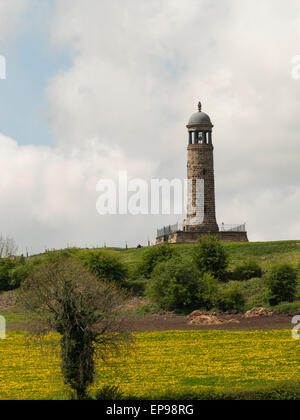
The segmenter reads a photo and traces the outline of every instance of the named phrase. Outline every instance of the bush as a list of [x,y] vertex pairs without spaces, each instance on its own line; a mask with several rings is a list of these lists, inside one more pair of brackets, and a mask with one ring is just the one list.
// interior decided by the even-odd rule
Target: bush
[[168,244],[156,246],[147,249],[142,258],[141,262],[138,267],[138,271],[140,275],[144,276],[146,278],[150,278],[153,271],[155,267],[158,263],[166,261],[172,258],[177,255],[176,249]]
[[209,273],[204,273],[199,280],[198,291],[197,295],[199,302],[199,308],[209,310],[216,306],[218,297],[219,289],[219,284],[217,280]]
[[19,288],[29,275],[30,274],[33,267],[32,265],[22,263],[22,264],[17,266],[10,271],[10,277],[9,284],[11,290]]
[[7,291],[11,289],[11,285],[10,284],[11,278],[10,274],[12,269],[16,268],[16,262],[11,260],[7,258],[1,258],[0,261],[0,291]]
[[93,251],[88,253],[82,258],[85,265],[89,270],[93,274],[100,280],[104,280],[117,283],[121,286],[126,286],[126,281],[128,274],[127,267],[115,256],[106,251]]
[[298,282],[297,277],[297,271],[291,266],[287,264],[283,264],[273,267],[271,271],[268,278],[268,285],[270,289],[270,297],[269,301],[272,306],[279,304],[281,302],[294,302],[296,294]]
[[193,254],[193,259],[197,267],[201,273],[208,272],[212,273],[214,277],[220,280],[224,279],[227,267],[229,262],[229,258],[224,246],[220,241],[218,237],[212,236],[207,236],[199,239],[194,249]]
[[300,301],[296,301],[294,302],[282,302],[279,304],[273,307],[272,310],[277,311],[282,313],[291,312],[296,312],[300,311]]
[[261,278],[262,276],[262,270],[260,266],[254,261],[246,261],[236,267],[233,273],[233,276],[234,280],[241,280],[239,281],[249,280],[253,278]]
[[267,307],[269,304],[269,297],[270,293],[265,278],[254,278],[249,280],[237,283],[243,292],[247,299],[246,304],[246,310],[248,310],[259,307]]
[[217,301],[217,307],[223,312],[229,311],[238,312],[243,312],[245,305],[246,301],[243,293],[241,289],[238,285],[233,285],[223,288],[219,288],[219,291]]
[[156,265],[147,287],[147,295],[153,302],[158,304],[162,308],[166,310],[171,310],[189,308],[196,308],[198,303],[199,274],[196,268],[188,261],[178,257],[175,257],[166,261]]
[[147,284],[148,284],[149,279],[143,278],[145,277],[141,277],[137,276],[139,277],[131,277],[128,281],[128,287],[132,292],[134,294],[140,296],[144,296]]

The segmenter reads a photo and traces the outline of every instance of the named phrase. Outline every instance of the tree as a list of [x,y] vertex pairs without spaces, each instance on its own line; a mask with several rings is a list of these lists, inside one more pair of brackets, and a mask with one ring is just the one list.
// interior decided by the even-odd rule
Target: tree
[[257,262],[250,260],[244,262],[236,267],[233,273],[233,276],[235,280],[239,280],[243,281],[245,280],[249,280],[253,278],[261,278],[263,273],[261,268]]
[[270,289],[271,295],[269,300],[271,305],[276,305],[282,302],[292,302],[295,298],[297,287],[298,282],[297,277],[297,271],[293,267],[288,264],[282,264],[272,268],[269,274],[267,282]]
[[122,286],[126,285],[125,281],[128,275],[127,267],[114,255],[106,251],[92,251],[85,255],[84,254],[83,260],[85,264],[89,269],[91,273],[95,275],[100,281],[112,281]]
[[9,237],[5,237],[2,235],[0,235],[0,258],[6,258],[15,255],[18,249],[18,247],[15,242],[13,238]]
[[107,350],[117,349],[130,341],[131,336],[124,326],[120,312],[120,308],[127,297],[113,284],[105,281],[100,282],[85,268],[81,264],[69,259],[60,258],[43,265],[36,267],[26,281],[22,284],[19,297],[19,304],[29,311],[37,314],[37,322],[31,330],[36,334],[44,334],[50,331],[55,331],[61,334],[61,345],[62,371],[65,382],[76,392],[78,399],[86,399],[88,386],[93,382],[95,375],[95,358],[104,355]]
[[11,272],[16,266],[16,262],[11,260],[7,258],[4,258],[0,259],[0,291],[7,291],[11,289]]
[[220,241],[218,237],[212,236],[206,236],[200,238],[194,248],[193,253],[193,258],[194,262],[201,273],[209,272],[215,277],[220,280],[223,280],[229,263],[229,258],[224,246]]
[[199,281],[197,296],[199,300],[199,308],[205,308],[206,310],[210,310],[215,307],[217,302],[219,291],[219,284],[218,280],[213,277],[210,273],[203,273]]
[[196,308],[198,303],[197,295],[199,283],[199,273],[195,267],[190,262],[179,257],[175,257],[164,262],[162,262],[156,265],[148,284],[146,293],[152,301],[158,304],[162,309],[171,310],[189,308]]
[[219,289],[217,304],[218,309],[224,312],[228,311],[241,312],[244,310],[245,304],[246,302],[244,294],[240,287],[237,285],[232,284],[227,287]]
[[144,276],[144,277],[149,279],[155,267],[159,263],[164,262],[178,255],[174,247],[173,247],[168,244],[163,244],[165,245],[160,245],[148,248],[144,254],[142,258],[141,262],[138,267],[138,271],[140,275]]

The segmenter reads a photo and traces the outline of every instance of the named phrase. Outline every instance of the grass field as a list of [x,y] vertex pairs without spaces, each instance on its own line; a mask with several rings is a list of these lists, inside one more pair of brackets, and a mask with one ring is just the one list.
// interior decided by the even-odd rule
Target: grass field
[[[267,269],[274,264],[286,262],[296,265],[300,262],[300,240],[298,241],[259,242],[255,243],[230,243],[224,244],[229,253],[231,265],[234,266],[240,263],[244,260],[251,259],[256,261],[261,265],[263,269]],[[137,249],[108,248],[111,252],[119,256],[123,262],[127,263],[130,268],[134,269],[140,261],[147,248]],[[176,245],[170,245],[177,249],[180,254],[190,256],[194,246],[193,244],[178,244]],[[84,252],[85,250],[74,249],[67,250],[71,253]],[[30,257],[33,259],[44,256],[43,255]]]
[[[199,331],[180,331],[176,332],[137,333],[135,349],[130,356],[124,355],[118,359],[110,358],[106,364],[98,362],[98,378],[90,392],[97,390],[104,384],[118,385],[126,397],[134,396],[138,398],[156,398],[170,391],[177,394],[196,393],[202,391],[216,391],[240,389],[251,390],[261,387],[270,387],[286,381],[300,382],[300,342],[292,339],[290,331],[249,332]],[[1,384],[0,399],[41,399],[64,398],[67,394],[67,388],[63,385],[57,353],[48,348],[46,342],[43,352],[39,343],[29,344],[23,333],[8,333],[7,340],[0,341],[0,380]],[[58,344],[57,335],[55,339]]]

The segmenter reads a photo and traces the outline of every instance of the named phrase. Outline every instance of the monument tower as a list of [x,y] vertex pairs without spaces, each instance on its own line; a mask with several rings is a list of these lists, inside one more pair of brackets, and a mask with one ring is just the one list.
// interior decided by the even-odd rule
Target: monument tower
[[198,112],[192,115],[187,126],[189,134],[187,169],[188,181],[188,193],[187,202],[188,206],[187,213],[187,218],[183,223],[183,231],[188,232],[200,232],[206,234],[216,234],[220,231],[216,221],[215,200],[214,166],[212,134],[213,125],[208,115],[202,111],[202,106],[200,101],[198,107]]
[[216,220],[215,190],[214,169],[214,158],[213,154],[214,150],[212,131],[214,127],[209,116],[202,111],[202,105],[199,101],[198,107],[198,111],[192,115],[187,126],[188,131],[187,164],[188,185],[187,198],[187,218],[183,221],[182,226],[178,224],[172,226],[170,225],[158,230],[157,235],[156,243],[159,244],[167,242],[172,243],[193,243],[197,241],[199,237],[206,235],[215,235],[225,242],[248,242],[248,239],[245,224],[233,225],[225,225],[223,222],[219,227]]

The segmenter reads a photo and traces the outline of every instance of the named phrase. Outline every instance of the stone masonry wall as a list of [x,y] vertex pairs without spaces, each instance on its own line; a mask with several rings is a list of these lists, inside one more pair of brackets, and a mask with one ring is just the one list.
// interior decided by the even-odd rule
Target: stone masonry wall
[[[203,223],[197,225],[190,223],[189,219],[195,217],[195,213],[189,211],[187,221],[186,231],[191,232],[217,233],[219,229],[216,221],[215,210],[215,190],[214,175],[213,146],[208,144],[193,144],[188,146],[188,179],[193,181],[193,186],[190,190],[188,196],[188,204],[192,203],[193,207],[199,208],[200,203],[197,203],[196,194],[197,194],[196,185],[196,181],[200,179],[204,181],[204,216]],[[203,200],[200,196],[199,198]]]
[[[201,236],[205,236],[205,233],[195,232],[187,232],[177,231],[179,232],[174,232],[169,235],[167,242],[175,244],[176,243],[196,243]],[[216,234],[222,242],[248,242],[247,232],[220,232]],[[157,245],[162,244],[166,242],[163,236],[157,239]]]

